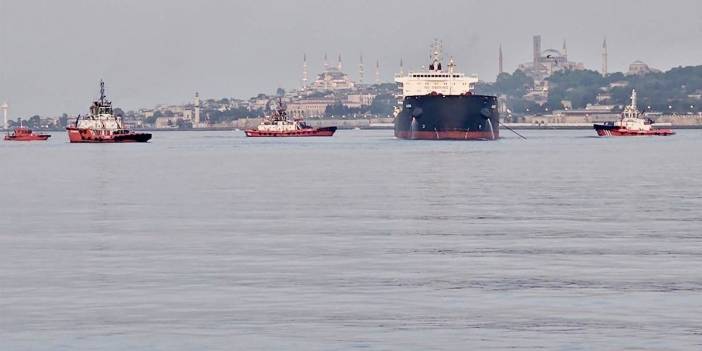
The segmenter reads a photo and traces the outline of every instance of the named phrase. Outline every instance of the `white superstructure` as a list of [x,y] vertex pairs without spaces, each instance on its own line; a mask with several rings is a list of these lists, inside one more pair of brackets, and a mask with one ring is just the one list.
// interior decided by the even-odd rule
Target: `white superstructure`
[[90,114],[85,116],[78,116],[75,125],[76,128],[83,129],[113,131],[124,129],[120,117],[114,115],[111,101],[106,99],[104,88],[104,82],[100,80],[100,100],[94,101],[90,108]]
[[435,43],[431,57],[432,63],[427,70],[409,72],[407,75],[400,75],[395,78],[395,82],[399,83],[402,90],[402,97],[427,95],[433,93],[445,95],[461,95],[472,92],[476,84],[479,80],[477,76],[468,76],[455,70],[456,66],[452,58],[447,65],[447,70],[443,70],[441,59],[441,52],[440,45]]
[[289,132],[303,129],[304,125],[301,124],[301,122],[288,120],[267,120],[257,126],[257,131],[268,132]]
[[619,121],[615,121],[613,125],[620,127],[628,129],[626,130],[643,131],[650,131],[652,128],[652,121],[647,119],[641,118],[641,113],[637,107],[637,93],[633,89],[631,99],[631,105],[626,106],[624,112],[622,113],[622,117]]
[[272,115],[266,118],[257,126],[257,130],[263,132],[291,132],[309,128],[302,120],[289,119],[287,113],[287,108],[280,98],[277,107],[273,109]]

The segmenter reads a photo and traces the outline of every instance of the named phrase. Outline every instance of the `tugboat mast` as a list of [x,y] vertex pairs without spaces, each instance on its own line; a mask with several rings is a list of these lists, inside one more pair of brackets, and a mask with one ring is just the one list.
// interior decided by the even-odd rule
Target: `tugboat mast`
[[100,83],[100,100],[101,104],[103,104],[105,100],[105,93],[104,82],[101,78]]
[[632,92],[631,101],[631,105],[626,106],[624,111],[622,115],[622,119],[627,118],[639,118],[640,112],[637,107],[637,93],[635,89]]

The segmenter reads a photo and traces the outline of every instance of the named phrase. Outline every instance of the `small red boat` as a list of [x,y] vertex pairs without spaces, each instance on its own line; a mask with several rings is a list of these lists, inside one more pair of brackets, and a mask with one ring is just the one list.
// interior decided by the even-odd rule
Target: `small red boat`
[[4,140],[9,141],[45,141],[52,136],[51,135],[45,134],[38,134],[34,133],[31,129],[24,127],[18,127],[20,128],[15,128],[12,134],[8,133],[4,138]]
[[338,127],[329,127],[315,128],[308,125],[301,119],[288,119],[285,106],[280,99],[278,105],[271,116],[265,118],[263,122],[254,129],[245,130],[246,137],[332,137]]
[[112,102],[107,100],[105,95],[104,82],[100,80],[100,100],[94,101],[90,109],[90,114],[86,116],[78,116],[74,124],[66,128],[70,143],[116,143],[139,142],[147,142],[153,136],[149,133],[139,133],[130,131],[124,128],[121,118],[113,114]]
[[650,119],[642,118],[639,110],[637,109],[636,102],[637,95],[635,90],[632,91],[632,104],[626,107],[620,120],[613,122],[598,123],[593,126],[598,135],[603,137],[606,136],[668,136],[676,134],[672,129],[658,129],[653,127],[653,121]]

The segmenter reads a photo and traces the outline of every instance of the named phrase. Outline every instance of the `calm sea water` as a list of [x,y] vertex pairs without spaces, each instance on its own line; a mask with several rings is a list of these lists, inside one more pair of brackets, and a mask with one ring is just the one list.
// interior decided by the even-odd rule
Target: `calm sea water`
[[503,130],[504,139],[494,142],[438,142],[394,140],[391,131],[343,131],[328,139],[246,139],[241,132],[156,132],[152,143],[141,145],[70,145],[63,133],[56,133],[48,143],[0,143],[0,350],[484,350],[702,350],[702,131],[681,131],[675,137],[598,139],[591,130],[577,131],[524,131],[526,142]]

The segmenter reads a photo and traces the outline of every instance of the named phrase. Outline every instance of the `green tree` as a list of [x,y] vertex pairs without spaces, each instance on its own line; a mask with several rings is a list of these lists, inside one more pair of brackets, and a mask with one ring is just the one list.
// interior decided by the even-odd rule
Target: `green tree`
[[183,129],[192,128],[192,123],[181,118],[178,118],[176,121],[176,125],[179,129]]
[[391,116],[397,103],[395,96],[388,94],[380,94],[375,97],[372,102],[370,106],[369,112],[374,115],[379,116]]
[[31,117],[26,121],[28,127],[36,129],[41,127],[41,117],[37,115],[35,115]]
[[58,127],[62,128],[67,127],[69,122],[69,118],[67,114],[65,113],[64,112],[58,120]]

